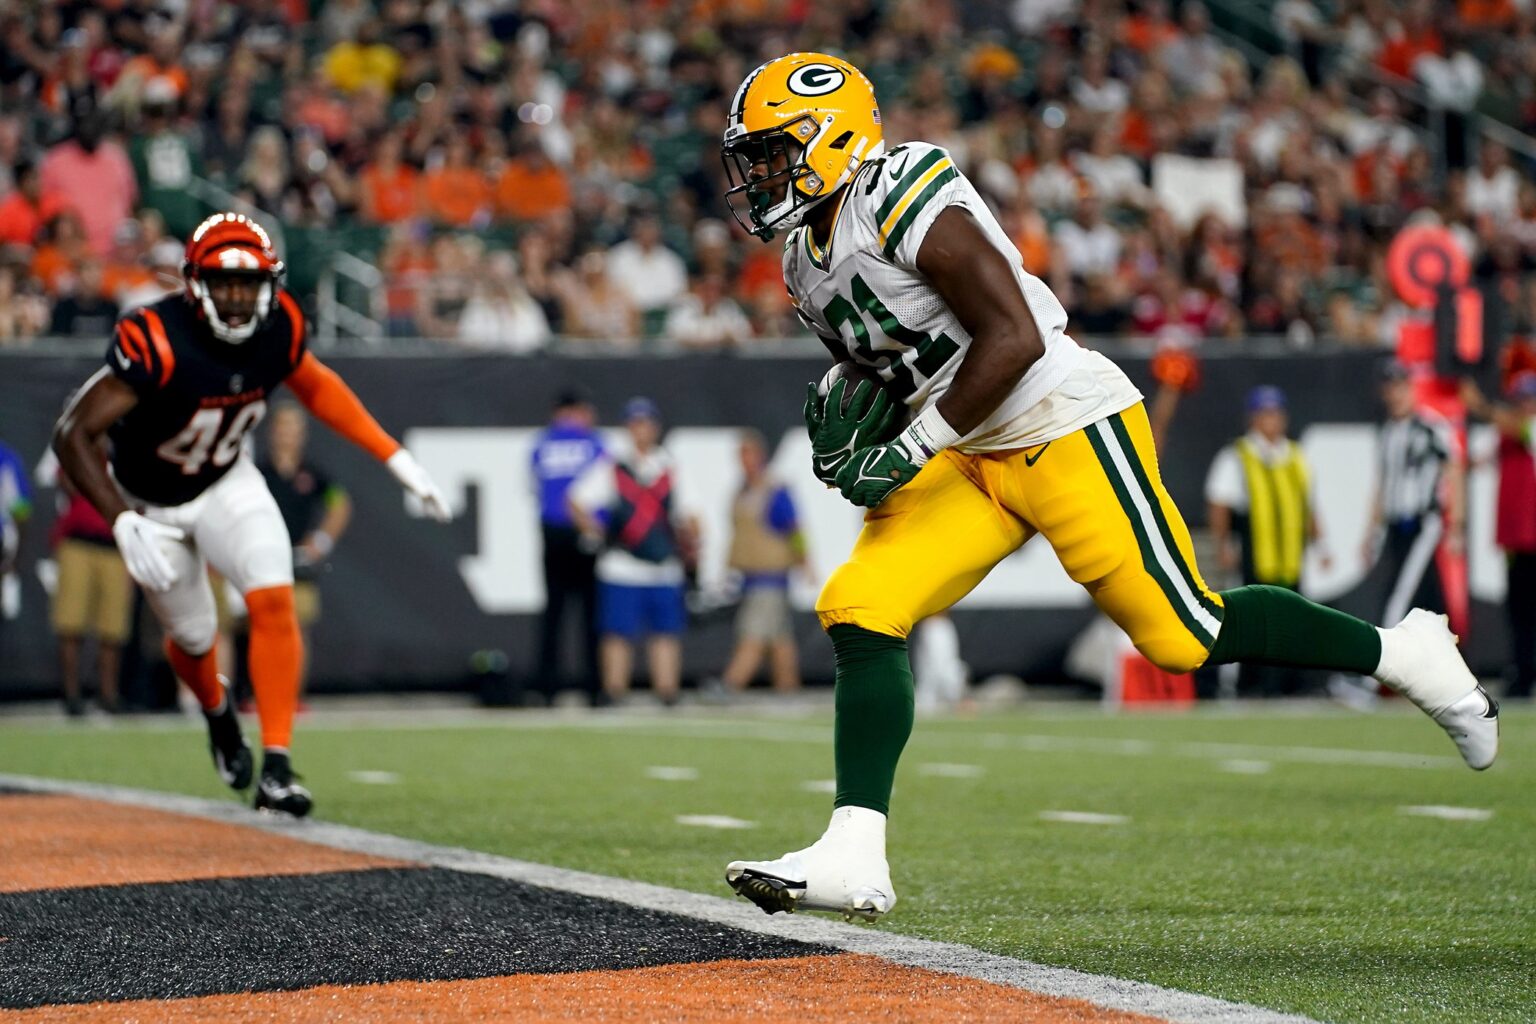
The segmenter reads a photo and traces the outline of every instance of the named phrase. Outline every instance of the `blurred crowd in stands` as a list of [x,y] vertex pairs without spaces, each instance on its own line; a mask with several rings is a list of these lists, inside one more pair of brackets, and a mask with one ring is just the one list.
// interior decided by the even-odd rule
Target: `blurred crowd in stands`
[[[724,213],[718,139],[736,85],[762,59],[801,48],[837,51],[865,69],[877,87],[888,139],[920,138],[946,146],[995,207],[1030,271],[1051,281],[1072,314],[1074,334],[1234,338],[1262,333],[1390,345],[1397,313],[1382,271],[1387,242],[1411,218],[1437,218],[1458,233],[1484,274],[1507,279],[1516,325],[1530,326],[1536,302],[1525,273],[1536,250],[1536,196],[1526,157],[1486,138],[1485,118],[1522,132],[1536,127],[1536,14],[1527,0],[1233,0],[1282,44],[1274,54],[1216,27],[1205,4],[1172,0],[731,0],[469,0],[136,0],[0,3],[0,346],[46,333],[104,338],[113,314],[175,286],[180,241],[204,213],[235,196],[281,223],[297,293],[312,307],[317,269],[336,250],[363,258],[383,271],[383,331],[472,347],[528,352],[558,337],[638,347],[649,337],[691,350],[749,346],[758,338],[799,335],[779,276],[779,247],[748,238]],[[1431,118],[1404,97],[1428,97]],[[1209,191],[1212,210],[1187,201]]]

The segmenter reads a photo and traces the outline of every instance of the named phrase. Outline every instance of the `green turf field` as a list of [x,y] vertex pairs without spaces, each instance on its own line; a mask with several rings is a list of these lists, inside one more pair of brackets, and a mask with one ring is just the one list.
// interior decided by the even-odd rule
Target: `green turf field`
[[[989,714],[981,718],[920,721],[897,780],[890,853],[901,904],[882,927],[1042,962],[1121,976],[1338,1021],[1528,1022],[1536,1018],[1536,713],[1507,710],[1501,762],[1483,775],[1462,768],[1449,741],[1414,711],[1396,708],[1373,716],[1277,710],[1267,714],[1210,712],[1181,716],[1119,716],[1064,712]],[[326,819],[420,839],[723,895],[723,865],[732,858],[772,856],[814,840],[824,825],[831,797],[806,786],[831,777],[830,718],[606,716],[558,719],[508,714],[475,726],[359,727],[323,717],[301,723],[295,756]],[[0,719],[0,770],[220,796],[197,730],[159,721],[102,728],[5,724]],[[721,815],[751,821],[756,827],[732,831],[680,825],[679,815]],[[1469,821],[1407,814],[1401,808],[1430,805],[1492,812]],[[1124,816],[1115,824],[1045,820],[1042,811]],[[695,769],[695,779],[655,779],[647,768]],[[357,781],[353,771],[396,772],[394,784]]]

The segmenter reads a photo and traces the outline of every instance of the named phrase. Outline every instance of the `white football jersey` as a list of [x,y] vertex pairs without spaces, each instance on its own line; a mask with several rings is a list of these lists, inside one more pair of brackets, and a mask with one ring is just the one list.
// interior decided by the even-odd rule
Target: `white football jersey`
[[1120,370],[1101,356],[1084,351],[1066,332],[1067,314],[1046,283],[1024,271],[1019,253],[970,182],[959,171],[944,148],[910,141],[865,164],[850,182],[825,252],[815,247],[808,225],[794,230],[786,240],[782,266],[786,285],[804,323],[817,334],[840,345],[854,361],[875,369],[916,416],[936,403],[948,389],[972,339],[939,294],[915,267],[919,247],[938,214],[951,205],[964,206],[1011,264],[1046,350],[999,407],[956,446],[966,453],[1005,450],[1045,443],[1133,405],[1142,396]]

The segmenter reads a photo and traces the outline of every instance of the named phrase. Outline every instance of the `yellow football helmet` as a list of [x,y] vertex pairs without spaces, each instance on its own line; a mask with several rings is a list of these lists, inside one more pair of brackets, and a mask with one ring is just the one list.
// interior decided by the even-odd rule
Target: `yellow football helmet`
[[747,77],[734,96],[722,142],[722,156],[731,185],[725,200],[742,228],[764,240],[798,225],[806,212],[847,185],[864,161],[877,157],[884,149],[882,123],[871,83],[859,70],[840,58],[820,53],[796,53],[765,62]]

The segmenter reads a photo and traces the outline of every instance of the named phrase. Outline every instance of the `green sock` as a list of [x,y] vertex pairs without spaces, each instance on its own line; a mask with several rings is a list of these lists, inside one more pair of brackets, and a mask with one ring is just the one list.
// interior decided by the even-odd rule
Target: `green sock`
[[897,763],[912,729],[914,717],[914,684],[905,640],[847,624],[833,626],[827,631],[833,643],[836,664],[834,749],[837,784],[835,807],[856,806],[887,813]]
[[1374,626],[1359,619],[1312,602],[1293,591],[1278,586],[1254,585],[1223,592],[1224,613],[1218,638],[1207,660],[1207,665],[1241,661],[1282,666],[1328,668],[1370,676],[1381,662],[1381,637]]

